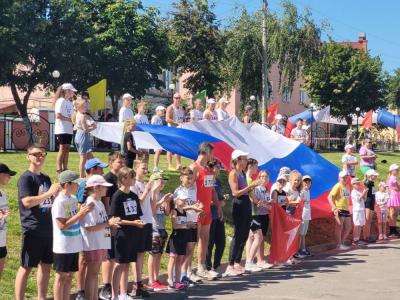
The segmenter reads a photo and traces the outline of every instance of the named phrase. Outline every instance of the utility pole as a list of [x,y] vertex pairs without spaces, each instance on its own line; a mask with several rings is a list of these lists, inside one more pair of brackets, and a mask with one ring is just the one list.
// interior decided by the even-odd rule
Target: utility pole
[[263,4],[262,9],[263,13],[262,30],[262,57],[263,61],[262,70],[262,119],[262,125],[266,126],[266,108],[268,104],[269,93],[268,78],[267,54],[267,41],[266,37],[267,33],[267,7],[268,5],[267,0],[263,0]]

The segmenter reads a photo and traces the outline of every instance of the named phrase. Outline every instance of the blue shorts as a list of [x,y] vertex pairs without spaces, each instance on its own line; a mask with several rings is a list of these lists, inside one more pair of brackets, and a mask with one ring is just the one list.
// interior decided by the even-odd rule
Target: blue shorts
[[92,152],[92,147],[90,134],[81,130],[77,130],[75,137],[75,146],[77,150],[77,151],[80,155],[85,154]]

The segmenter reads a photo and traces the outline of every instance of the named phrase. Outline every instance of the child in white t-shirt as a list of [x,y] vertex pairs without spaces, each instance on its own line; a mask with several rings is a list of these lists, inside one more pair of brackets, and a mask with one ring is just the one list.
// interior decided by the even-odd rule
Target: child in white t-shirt
[[[134,117],[136,124],[149,124],[149,121],[147,116],[145,113],[146,107],[146,103],[143,101],[141,101],[137,106],[138,112]],[[149,150],[147,149],[138,149],[139,153],[137,155],[137,160],[141,161],[148,162],[149,158]]]
[[361,181],[354,177],[351,181],[352,186],[353,184],[353,189],[351,192],[351,198],[353,210],[353,226],[354,224],[353,232],[353,244],[358,245],[363,245],[366,244],[362,241],[360,241],[361,227],[365,225],[366,221],[365,210],[365,202],[368,189],[365,188],[364,191]]
[[103,203],[101,200],[106,194],[108,186],[109,187],[113,185],[107,182],[101,175],[93,175],[86,181],[86,188],[88,193],[88,197],[86,201],[87,205],[91,205],[94,209],[84,217],[81,223],[83,242],[84,258],[87,265],[87,271],[85,285],[85,295],[87,300],[98,300],[98,275],[102,263],[107,257],[107,250],[111,248],[111,234],[110,227],[119,228],[120,218],[116,217],[108,219],[107,212]]
[[83,219],[93,208],[92,204],[83,203],[78,211],[78,202],[74,195],[75,195],[82,180],[77,173],[67,170],[60,173],[59,180],[62,190],[55,199],[51,209],[53,229],[53,250],[54,268],[56,272],[54,287],[54,299],[67,299],[64,295],[70,295],[72,274],[78,270],[79,252],[83,249],[79,220]]
[[387,217],[388,213],[387,203],[389,199],[389,195],[387,191],[387,186],[385,182],[380,182],[378,186],[378,190],[375,194],[376,205],[376,209],[378,222],[378,227],[379,235],[378,240],[384,240],[388,239],[386,232]]
[[355,171],[355,167],[358,163],[357,159],[352,153],[353,149],[353,145],[349,144],[345,146],[345,154],[343,154],[342,159],[342,166],[343,166],[342,170],[346,172],[347,172],[348,175],[352,177],[355,177],[356,173]]
[[306,175],[302,177],[303,184],[303,188],[301,192],[301,198],[304,199],[304,205],[302,213],[302,221],[300,231],[300,248],[298,253],[300,257],[301,256],[305,257],[307,256],[311,256],[311,255],[310,251],[306,248],[306,236],[308,231],[309,223],[311,219],[310,193],[310,191],[312,183],[312,178],[308,175]]
[[[5,194],[0,191],[0,281],[1,279],[1,275],[3,271],[5,263],[5,257],[7,256],[6,239],[6,230],[7,218],[9,215],[9,211],[8,202]],[[16,172],[9,169],[7,165],[0,163],[0,187],[7,185],[11,177],[12,176],[16,175]]]

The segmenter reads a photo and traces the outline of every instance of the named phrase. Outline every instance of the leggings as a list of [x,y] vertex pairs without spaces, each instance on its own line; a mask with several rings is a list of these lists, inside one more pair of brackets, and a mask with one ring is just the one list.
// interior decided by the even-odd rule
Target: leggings
[[232,209],[232,214],[234,226],[234,235],[232,239],[229,256],[229,264],[234,266],[234,263],[240,263],[241,261],[243,251],[249,234],[251,222],[252,213],[250,200],[247,195],[243,195],[237,199],[234,199]]
[[[225,239],[226,241],[225,233],[225,229],[224,222],[219,219],[216,219],[212,221],[210,228],[210,234],[209,238],[208,249],[206,257],[206,265],[207,269],[212,269],[210,268],[217,269],[220,265],[223,254],[225,247]],[[213,264],[212,263],[212,253],[215,244],[215,250]]]

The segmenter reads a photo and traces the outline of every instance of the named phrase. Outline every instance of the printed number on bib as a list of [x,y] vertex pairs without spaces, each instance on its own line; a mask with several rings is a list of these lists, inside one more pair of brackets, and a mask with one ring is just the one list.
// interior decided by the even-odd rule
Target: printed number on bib
[[214,176],[212,175],[206,175],[204,178],[204,186],[207,187],[214,187]]
[[131,215],[136,215],[137,213],[137,205],[136,201],[130,200],[126,200],[128,201],[123,202],[125,214],[126,216]]
[[278,204],[281,205],[285,203],[286,201],[286,196],[282,196],[278,195],[277,200],[278,200]]

